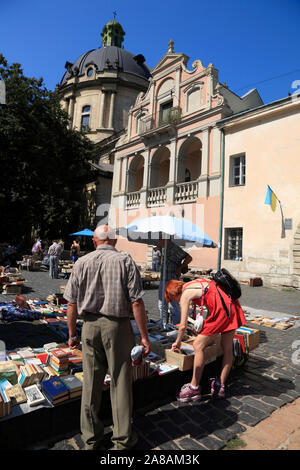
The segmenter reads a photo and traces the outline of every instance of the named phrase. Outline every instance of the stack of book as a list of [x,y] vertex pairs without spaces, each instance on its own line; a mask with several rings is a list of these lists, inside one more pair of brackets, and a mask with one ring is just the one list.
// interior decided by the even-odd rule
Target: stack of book
[[63,375],[67,375],[69,371],[69,360],[68,353],[62,349],[58,348],[58,349],[51,350],[51,353],[50,366],[59,376]]
[[7,393],[5,388],[4,387],[0,387],[0,418],[7,416],[11,413],[11,400]]
[[132,367],[133,373],[133,380],[135,381],[139,379],[142,379],[149,376],[150,374],[150,362],[146,360],[143,360],[141,364],[141,365]]
[[60,380],[65,384],[69,391],[69,396],[70,398],[74,398],[82,395],[82,382],[74,375],[67,375],[60,378]]
[[18,404],[26,402],[26,397],[22,388],[19,384],[12,385],[7,379],[1,379],[0,382],[0,392],[4,391],[6,396],[8,400],[11,400],[11,406],[18,405]]
[[33,384],[41,382],[46,376],[46,372],[45,371],[40,365],[36,364],[31,364],[27,363],[22,366],[19,367],[18,380],[19,383],[23,388]]
[[65,384],[62,381],[60,377],[51,377],[50,379],[46,380],[41,383],[41,387],[42,391],[52,404],[55,405],[59,403],[69,399],[70,393],[69,395],[69,390]]

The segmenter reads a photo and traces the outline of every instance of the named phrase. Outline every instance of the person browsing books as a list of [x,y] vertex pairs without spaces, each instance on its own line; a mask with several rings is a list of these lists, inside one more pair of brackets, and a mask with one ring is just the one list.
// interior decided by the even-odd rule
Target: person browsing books
[[93,236],[94,251],[78,259],[75,264],[65,290],[64,297],[68,302],[67,315],[69,331],[69,345],[74,348],[79,345],[79,339],[76,335],[76,322],[78,314],[83,317],[82,338],[83,368],[84,376],[81,407],[81,431],[86,450],[100,449],[104,431],[103,423],[99,417],[103,384],[108,370],[111,377],[110,390],[113,424],[113,450],[129,450],[137,443],[137,436],[133,433],[131,424],[132,412],[132,369],[130,353],[135,343],[130,318],[132,312],[141,336],[140,344],[145,348],[144,355],[150,353],[150,343],[148,338],[146,310],[142,299],[143,293],[141,277],[136,265],[130,256],[116,250],[117,239],[114,231],[107,225],[97,226]]
[[160,319],[159,323],[162,329],[165,330],[168,319],[168,308],[170,311],[171,319],[171,323],[175,325],[180,322],[180,308],[178,302],[171,300],[167,303],[163,303],[163,298],[164,294],[163,290],[164,262],[164,258],[166,255],[165,278],[165,283],[173,279],[179,279],[182,273],[182,269],[187,267],[192,260],[192,257],[179,246],[169,239],[165,240],[161,238],[158,243],[158,247],[162,250],[160,273],[160,281],[158,293],[158,308],[160,315]]
[[194,359],[193,374],[191,383],[183,386],[177,396],[177,400],[182,402],[197,401],[201,400],[201,393],[200,384],[205,363],[205,348],[211,345],[215,342],[217,335],[221,334],[221,343],[223,351],[222,369],[219,380],[216,379],[211,382],[211,394],[220,398],[225,398],[225,384],[232,365],[232,347],[235,330],[246,323],[243,311],[238,300],[232,301],[229,297],[217,284],[214,280],[204,279],[196,279],[187,283],[177,280],[172,280],[168,282],[165,288],[165,300],[168,301],[174,300],[180,302],[181,318],[176,341],[172,345],[171,350],[175,351],[180,349],[181,342],[187,328],[190,304],[206,306],[209,313],[203,323],[203,327],[196,337],[193,343],[194,353]]

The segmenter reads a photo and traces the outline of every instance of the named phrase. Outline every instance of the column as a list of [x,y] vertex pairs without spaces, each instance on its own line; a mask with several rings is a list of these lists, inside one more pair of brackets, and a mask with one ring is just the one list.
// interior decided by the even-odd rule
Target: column
[[131,136],[131,132],[132,116],[132,111],[130,108],[128,119],[128,124],[127,135],[129,139]]
[[141,205],[146,205],[147,203],[147,194],[149,183],[149,171],[150,153],[150,149],[146,147],[144,155],[144,166],[143,181],[143,185],[141,189],[141,200],[140,198]]
[[201,170],[201,174],[198,180],[199,181],[198,192],[198,197],[207,197],[208,191],[208,184],[209,162],[209,146],[210,128],[208,127],[208,128],[203,130],[201,138],[202,144],[202,155]]
[[70,124],[70,128],[73,128],[74,124],[74,116],[75,100],[75,96],[71,96],[70,98],[69,105],[69,110]]
[[104,118],[105,100],[105,92],[106,91],[102,90],[100,102],[100,117],[99,128],[102,129],[103,127],[104,122]]
[[212,165],[210,179],[210,194],[213,196],[220,194],[220,186],[221,178],[220,180],[221,170],[221,133],[218,127],[214,127],[212,130]]
[[176,182],[176,156],[177,140],[176,138],[170,141],[170,160],[169,177],[169,181],[167,187],[167,201],[170,202],[174,203],[175,190]]
[[108,126],[110,130],[111,129],[113,128],[113,122],[114,108],[115,96],[116,92],[115,91],[111,91],[110,103],[109,116],[109,122]]
[[175,97],[174,103],[174,107],[180,106],[180,87],[181,71],[181,67],[179,67],[176,71],[175,91],[174,95],[175,93],[174,99]]

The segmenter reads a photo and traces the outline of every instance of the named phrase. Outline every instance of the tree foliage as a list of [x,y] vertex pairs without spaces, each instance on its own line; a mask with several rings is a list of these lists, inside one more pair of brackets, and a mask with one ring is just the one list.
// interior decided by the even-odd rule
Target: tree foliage
[[29,78],[24,76],[21,66],[16,63],[9,65],[4,57],[0,53],[0,76],[6,83],[6,104],[0,110],[0,204],[1,226],[0,241],[8,241],[12,243],[31,243],[31,235],[34,229],[42,238],[65,237],[71,232],[80,228],[81,221],[81,209],[85,203],[84,198],[84,188],[86,183],[94,179],[95,175],[87,161],[95,159],[93,143],[81,133],[68,127],[68,115],[61,108],[57,92],[48,91],[43,84],[43,79]]

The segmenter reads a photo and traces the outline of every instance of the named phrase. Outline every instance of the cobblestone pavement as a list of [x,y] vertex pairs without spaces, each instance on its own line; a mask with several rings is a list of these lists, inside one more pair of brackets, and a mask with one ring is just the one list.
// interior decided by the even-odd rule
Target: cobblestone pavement
[[[183,404],[176,401],[174,396],[168,398],[163,404],[134,412],[133,421],[136,430],[140,437],[136,450],[211,450],[226,449],[231,441],[237,437],[244,439],[248,449],[300,448],[299,414],[300,380],[300,328],[293,328],[283,331],[257,325],[252,325],[260,330],[260,346],[250,353],[249,359],[243,367],[233,370],[229,378],[226,400],[213,401],[205,395],[200,403]],[[243,295],[240,302],[244,306],[285,313],[292,313],[300,316],[300,291],[291,292],[260,287],[253,288],[242,286]],[[25,297],[30,298],[44,298],[50,294],[59,291],[59,286],[66,283],[64,279],[56,280],[50,279],[47,273],[25,272],[23,276],[27,279]],[[84,448],[79,432],[58,442],[44,443],[45,448],[52,450],[76,450]],[[157,319],[157,288],[147,289],[144,298],[150,318]],[[112,433],[111,423],[107,422],[105,429],[105,440],[108,449]],[[9,301],[14,295],[0,295],[0,301]],[[275,425],[279,431],[273,432]]]

